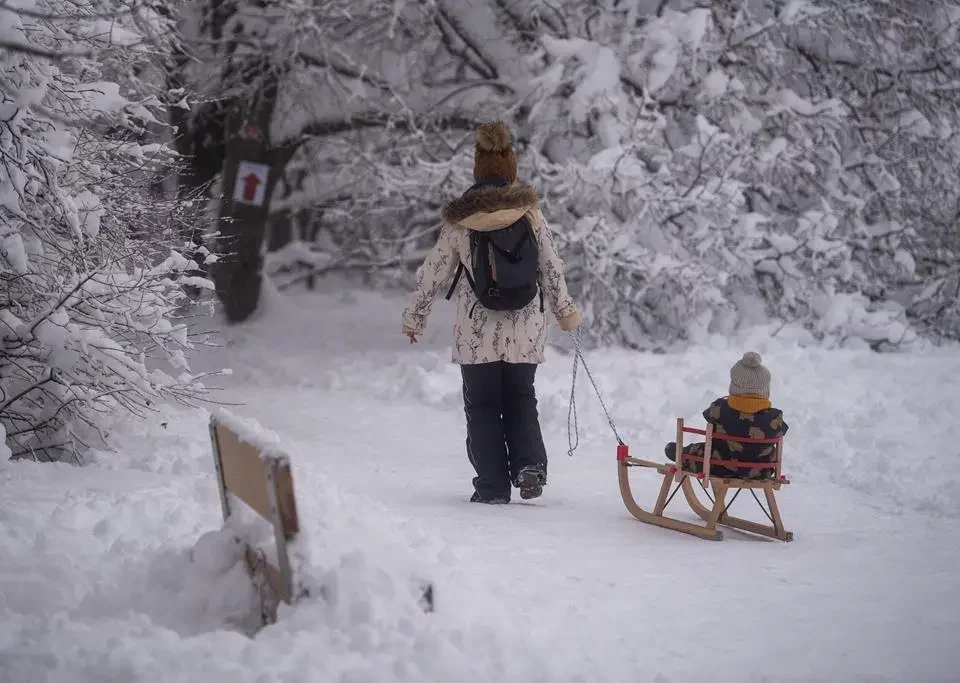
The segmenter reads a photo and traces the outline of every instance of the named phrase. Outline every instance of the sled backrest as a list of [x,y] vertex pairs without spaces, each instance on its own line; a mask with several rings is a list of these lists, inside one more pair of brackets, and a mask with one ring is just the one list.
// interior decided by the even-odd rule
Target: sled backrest
[[294,538],[300,529],[289,459],[281,454],[265,453],[255,445],[244,440],[232,429],[214,416],[210,419],[210,435],[218,479],[224,523],[231,517],[230,493],[240,499],[273,527],[276,544],[276,566],[267,561],[262,549],[247,547],[246,552],[247,563],[252,572],[262,569],[266,581],[274,595],[288,603],[293,599],[292,573],[286,544]]
[[782,480],[781,468],[783,456],[783,437],[765,438],[760,439],[713,433],[713,424],[707,424],[705,429],[699,429],[685,426],[683,418],[677,418],[676,456],[676,466],[682,470],[682,459],[695,459],[695,457],[683,453],[684,434],[693,434],[705,436],[703,463],[703,479],[709,481],[712,451],[712,443],[713,439],[749,444],[772,444],[776,446],[775,460],[768,462],[754,462],[731,460],[717,461],[725,467],[737,468],[741,467],[753,469],[775,469],[774,481]]

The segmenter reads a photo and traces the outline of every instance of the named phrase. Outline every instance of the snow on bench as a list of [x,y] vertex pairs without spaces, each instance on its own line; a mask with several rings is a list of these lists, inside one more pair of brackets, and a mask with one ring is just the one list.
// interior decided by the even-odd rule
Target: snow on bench
[[[290,460],[275,436],[222,410],[211,416],[209,425],[211,442],[217,475],[224,525],[249,526],[236,519],[241,507],[249,508],[272,528],[273,548],[268,547],[269,539],[254,530],[240,535],[246,539],[244,556],[247,569],[260,595],[261,607],[261,626],[275,622],[279,599],[289,604],[307,596],[307,590],[295,581],[295,563],[291,562],[291,549],[295,547],[300,528]],[[432,612],[434,607],[432,583],[424,583],[421,603],[425,611]]]
[[299,532],[299,523],[290,462],[275,440],[222,410],[210,419],[210,435],[217,475],[224,523],[228,524],[235,513],[235,501],[231,501],[231,493],[272,526],[275,543],[275,553],[248,543],[245,550],[246,565],[261,595],[261,613],[266,624],[275,621],[277,600],[291,604],[303,591],[295,593],[292,568],[288,548]]

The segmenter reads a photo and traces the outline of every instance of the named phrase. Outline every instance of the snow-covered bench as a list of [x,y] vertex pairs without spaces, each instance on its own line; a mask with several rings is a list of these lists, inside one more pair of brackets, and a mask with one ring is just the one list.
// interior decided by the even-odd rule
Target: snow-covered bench
[[[232,504],[231,495],[244,503],[272,527],[276,549],[269,549],[260,544],[247,544],[244,555],[247,568],[260,595],[262,624],[275,622],[278,600],[290,604],[306,595],[306,590],[296,584],[289,550],[300,530],[290,459],[276,444],[226,413],[211,416],[209,427],[225,526],[237,512]],[[425,611],[432,612],[434,607],[433,585],[422,581],[422,605]]]
[[246,565],[261,595],[262,614],[265,624],[275,620],[277,601],[282,600],[290,605],[296,597],[288,546],[300,531],[292,474],[289,459],[285,454],[258,442],[256,435],[223,415],[213,415],[210,421],[210,434],[218,481],[224,524],[228,523],[235,512],[231,506],[230,494],[238,498],[272,526],[275,539],[275,554],[261,547],[247,546],[245,550]]

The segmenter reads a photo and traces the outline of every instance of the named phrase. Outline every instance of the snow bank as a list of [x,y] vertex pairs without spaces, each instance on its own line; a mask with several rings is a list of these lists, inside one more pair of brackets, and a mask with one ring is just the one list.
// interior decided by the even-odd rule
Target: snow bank
[[[33,619],[59,614],[93,622],[125,616],[131,609],[158,626],[173,629],[186,636],[232,623],[242,628],[249,602],[237,544],[218,532],[220,513],[211,457],[202,419],[180,411],[166,410],[149,423],[119,421],[113,433],[117,445],[131,450],[97,454],[101,461],[84,468],[30,463],[0,463],[1,514],[0,547],[5,558],[5,570],[0,577],[0,609],[11,623],[27,628]],[[0,662],[11,656],[6,645],[0,645]]]
[[[445,546],[370,498],[347,493],[298,458],[297,447],[258,427],[230,422],[257,440],[292,454],[301,520],[314,562],[299,568],[310,595],[295,606],[280,605],[278,623],[249,638],[257,619],[258,601],[241,562],[242,543],[232,529],[223,530],[205,413],[164,408],[155,420],[115,424],[116,452],[101,452],[97,461],[86,467],[0,462],[0,552],[5,560],[0,582],[0,678],[6,683],[36,683],[40,681],[101,682],[105,680],[222,681],[262,681],[265,674],[293,681],[421,681],[572,680],[574,675],[555,669],[544,655],[531,652],[517,658],[514,649],[525,635],[511,624],[509,611],[463,569]],[[439,612],[425,615],[420,604],[423,578],[435,582]],[[315,453],[299,453],[323,460],[322,443]]]

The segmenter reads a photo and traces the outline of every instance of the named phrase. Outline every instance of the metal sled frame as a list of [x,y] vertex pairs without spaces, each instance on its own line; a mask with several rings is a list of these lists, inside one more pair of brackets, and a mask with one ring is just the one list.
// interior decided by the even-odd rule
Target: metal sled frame
[[[682,418],[677,418],[676,462],[663,464],[630,457],[628,445],[620,443],[617,453],[620,492],[627,510],[639,521],[711,540],[723,540],[723,534],[718,525],[724,526],[782,541],[793,541],[793,533],[784,528],[774,493],[790,482],[781,472],[783,453],[782,437],[770,439],[753,439],[714,433],[711,424],[704,430],[686,427]],[[759,463],[729,460],[711,460],[713,439],[747,443],[776,444],[776,461],[768,463]],[[637,503],[630,488],[629,471],[633,467],[653,468],[664,477],[653,512],[649,512]],[[729,515],[729,508],[742,490],[748,490],[771,521],[770,526]],[[774,479],[760,480],[710,477],[711,464],[729,467],[747,467],[755,469],[775,469]],[[686,501],[695,514],[704,521],[703,525],[664,516],[664,512],[678,490],[682,489]],[[704,456],[683,453],[683,441],[685,433],[705,435]],[[682,471],[683,461],[703,461],[703,472],[697,474]],[[700,502],[695,491],[694,479],[712,500],[712,508]],[[758,489],[763,491],[767,505],[766,509],[755,494]],[[730,490],[736,491],[727,503],[727,495]]]

